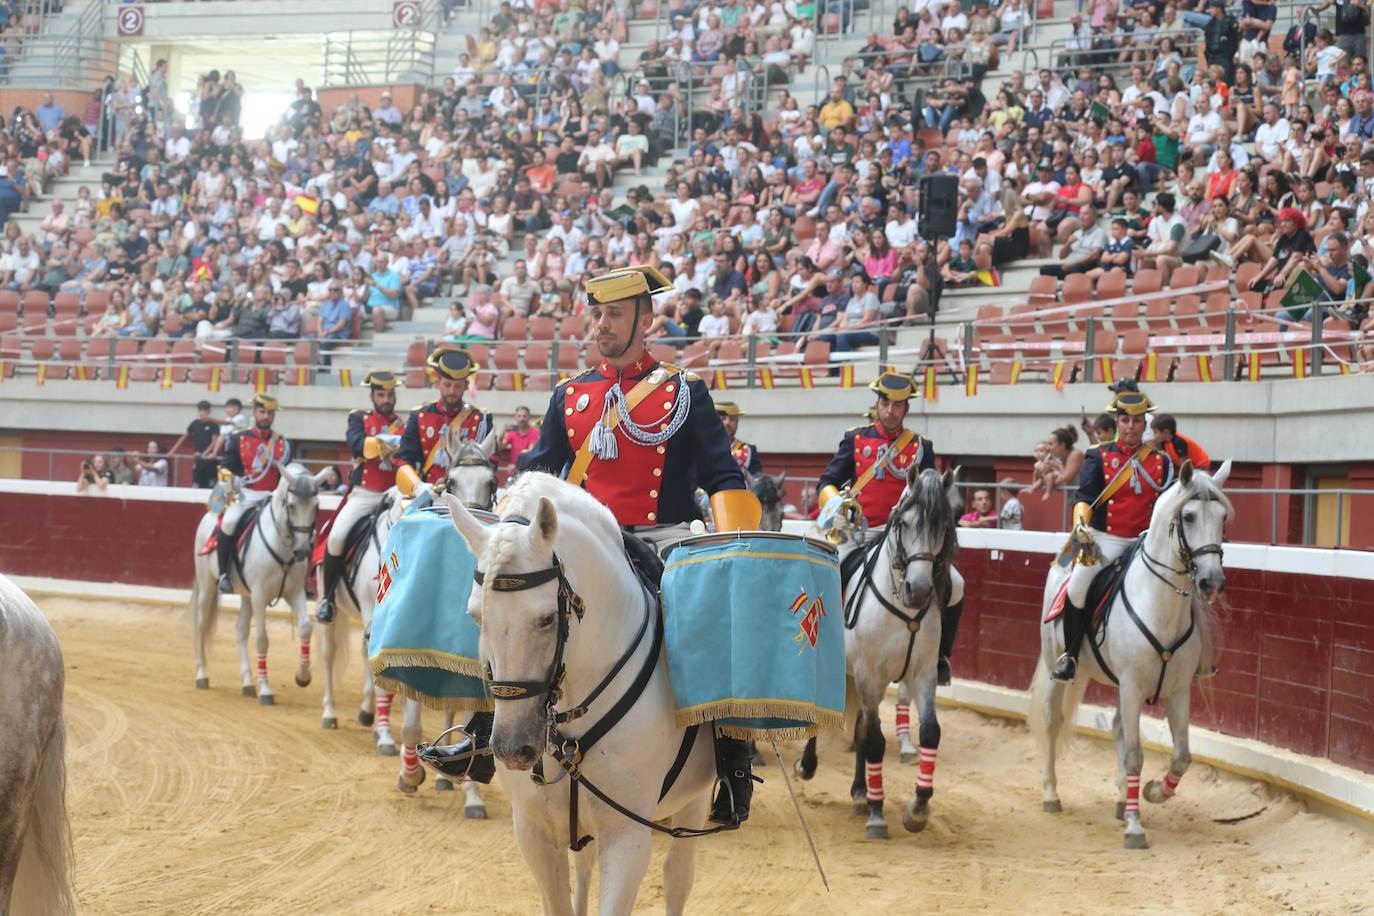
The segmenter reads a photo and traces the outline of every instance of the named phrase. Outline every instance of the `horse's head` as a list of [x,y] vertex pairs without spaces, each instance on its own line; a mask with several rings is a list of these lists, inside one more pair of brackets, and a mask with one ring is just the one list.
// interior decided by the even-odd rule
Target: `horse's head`
[[322,471],[313,477],[303,465],[295,462],[281,466],[281,477],[273,495],[274,509],[283,537],[289,537],[292,548],[293,558],[298,562],[311,556],[315,532],[315,522],[318,509],[318,489],[328,472]]
[[468,508],[489,510],[495,503],[498,484],[496,466],[492,459],[497,441],[494,429],[481,443],[466,441],[462,443],[447,473],[448,491],[456,496]]
[[753,475],[746,474],[746,486],[759,500],[762,510],[760,525],[761,530],[781,530],[782,514],[783,485],[786,477],[786,471],[776,478],[763,473]]
[[[525,770],[532,768],[543,752],[547,739],[546,705],[567,632],[567,621],[560,617],[562,574],[541,581],[541,574],[558,567],[553,548],[559,526],[554,502],[542,496],[528,520],[513,514],[494,527],[483,524],[472,515],[462,501],[447,493],[441,497],[451,512],[454,525],[477,557],[481,587],[473,589],[468,609],[482,630],[481,646],[497,702],[491,744],[494,755],[510,769]],[[512,689],[512,683],[528,687],[522,694]]]
[[1225,590],[1222,548],[1225,522],[1233,515],[1232,505],[1221,489],[1229,475],[1231,462],[1227,460],[1215,474],[1195,470],[1191,461],[1185,461],[1179,471],[1177,482],[1156,504],[1156,518],[1167,519],[1169,534],[1176,534],[1178,557],[1184,569],[1191,570],[1198,597],[1209,603]]
[[907,473],[907,484],[892,514],[889,548],[900,600],[908,609],[924,608],[934,598],[944,598],[936,593],[937,586],[947,574],[957,548],[952,502],[956,486],[957,468],[942,474],[932,469],[918,472],[914,465]]

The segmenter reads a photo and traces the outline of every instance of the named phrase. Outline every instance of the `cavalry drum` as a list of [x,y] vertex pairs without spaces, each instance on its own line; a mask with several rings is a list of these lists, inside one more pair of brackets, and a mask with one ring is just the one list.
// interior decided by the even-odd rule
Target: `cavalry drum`
[[[430,507],[406,512],[390,530],[377,580],[378,598],[372,625],[368,663],[380,688],[396,692],[436,709],[477,711],[493,709],[483,678],[478,649],[480,629],[467,610],[477,560],[455,528],[445,507]],[[490,525],[497,517],[487,511],[469,510],[480,520]]]
[[837,548],[815,539],[773,532],[745,531],[687,537],[668,553],[662,584],[666,650],[679,727],[714,720],[721,732],[734,737],[768,740],[808,738],[823,728],[839,728],[845,706],[845,654]]

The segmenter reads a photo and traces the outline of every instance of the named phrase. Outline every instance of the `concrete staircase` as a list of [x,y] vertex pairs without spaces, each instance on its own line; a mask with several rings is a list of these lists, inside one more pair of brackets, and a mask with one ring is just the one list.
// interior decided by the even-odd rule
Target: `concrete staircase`
[[74,163],[67,175],[51,181],[43,195],[31,203],[28,211],[13,214],[11,218],[19,226],[21,233],[39,235],[41,221],[51,213],[51,203],[56,200],[63,201],[67,212],[72,213],[81,186],[90,188],[93,200],[97,195],[101,181],[101,175],[114,165],[113,155],[106,154],[92,161],[91,166],[85,166],[79,161]]

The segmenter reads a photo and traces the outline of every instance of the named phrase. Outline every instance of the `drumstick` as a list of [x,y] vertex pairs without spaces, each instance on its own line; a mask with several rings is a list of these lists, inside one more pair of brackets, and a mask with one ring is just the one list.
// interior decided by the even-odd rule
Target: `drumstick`
[[829,894],[831,890],[825,873],[812,835],[789,776],[788,769],[782,757],[776,742],[770,742],[776,756],[782,776],[797,813],[823,884]]

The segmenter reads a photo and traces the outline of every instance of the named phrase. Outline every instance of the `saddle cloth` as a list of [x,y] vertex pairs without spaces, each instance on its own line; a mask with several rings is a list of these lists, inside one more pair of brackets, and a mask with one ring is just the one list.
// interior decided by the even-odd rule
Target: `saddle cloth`
[[[1105,618],[1107,612],[1118,591],[1125,571],[1134,552],[1132,548],[1103,568],[1090,584],[1086,602],[1086,606],[1092,610],[1090,630],[1095,631]],[[1064,579],[1042,621],[1047,623],[1061,616],[1067,602],[1067,594],[1069,578]]]
[[[235,564],[242,573],[242,562],[247,542],[260,514],[262,503],[256,503],[247,507],[240,517],[236,539]],[[201,556],[209,555],[215,552],[221,532],[218,521],[216,526],[197,553]]]

